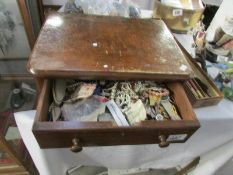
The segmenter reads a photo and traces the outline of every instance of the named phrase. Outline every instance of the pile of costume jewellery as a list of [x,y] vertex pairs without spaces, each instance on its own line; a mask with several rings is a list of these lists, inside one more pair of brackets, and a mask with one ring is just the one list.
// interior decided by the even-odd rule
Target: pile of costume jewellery
[[54,81],[52,89],[53,99],[49,109],[49,121],[56,121],[60,120],[65,121],[94,121],[98,122],[105,121],[110,121],[119,126],[124,126],[135,125],[140,122],[146,120],[155,120],[159,121],[170,120],[181,120],[181,117],[172,96],[172,92],[163,84],[158,84],[151,81],[132,81],[128,82],[122,81],[85,81],[65,80],[59,79]]

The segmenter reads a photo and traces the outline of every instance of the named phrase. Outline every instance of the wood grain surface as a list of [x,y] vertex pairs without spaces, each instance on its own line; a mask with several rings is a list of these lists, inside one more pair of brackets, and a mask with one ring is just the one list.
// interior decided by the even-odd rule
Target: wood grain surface
[[53,14],[48,17],[32,52],[28,66],[31,73],[38,77],[76,77],[76,79],[110,79],[127,80],[131,79],[144,80],[148,79],[152,80],[180,80],[187,79],[191,73],[191,69],[184,56],[174,39],[172,35],[166,26],[163,21],[154,19],[130,19],[118,17],[95,16],[66,14]]

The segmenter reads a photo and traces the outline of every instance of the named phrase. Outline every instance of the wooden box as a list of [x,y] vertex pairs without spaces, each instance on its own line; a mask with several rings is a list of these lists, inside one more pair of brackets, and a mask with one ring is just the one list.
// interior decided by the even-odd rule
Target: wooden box
[[210,96],[208,97],[202,98],[198,98],[194,96],[189,87],[186,86],[184,82],[183,86],[188,97],[190,102],[191,102],[193,108],[197,108],[215,105],[217,105],[223,98],[224,97],[222,93],[217,87],[211,79],[206,73],[196,62],[188,52],[180,45],[181,50],[182,49],[185,56],[187,60],[192,68],[193,72],[192,77],[197,77],[208,87]]
[[[38,81],[41,89],[38,103],[36,116],[33,128],[33,132],[41,148],[58,148],[71,147],[72,151],[76,152],[80,151],[82,147],[89,146],[152,144],[158,143],[162,147],[167,146],[171,143],[176,143],[185,142],[200,126],[192,109],[192,107],[179,80],[183,80],[188,79],[192,71],[182,52],[164,23],[162,21],[153,19],[129,19],[117,17],[108,17],[65,14],[54,14],[47,19],[34,48],[28,65],[30,71]],[[48,121],[48,110],[51,99],[51,80],[63,77],[84,80],[152,80],[166,83],[167,85],[174,94],[174,98],[183,120],[176,121],[172,120],[166,121],[144,121],[135,126],[119,127],[114,125],[110,122],[84,122],[64,121],[52,122]]]

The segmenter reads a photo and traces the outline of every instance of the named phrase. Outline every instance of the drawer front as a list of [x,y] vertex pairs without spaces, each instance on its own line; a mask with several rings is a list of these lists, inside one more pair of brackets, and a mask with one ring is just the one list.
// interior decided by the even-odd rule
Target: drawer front
[[41,148],[59,148],[72,147],[75,140],[78,141],[78,145],[82,147],[89,146],[100,146],[123,145],[150,144],[158,144],[162,147],[166,146],[170,143],[180,143],[184,142],[198,129],[200,125],[193,112],[191,105],[188,100],[182,87],[179,83],[174,83],[168,86],[173,90],[177,105],[183,119],[179,121],[151,121],[149,120],[141,122],[138,126],[122,127],[113,126],[111,122],[85,122],[67,121],[51,122],[47,121],[47,114],[50,98],[50,82],[46,79],[40,94],[35,122],[33,128],[33,132]]
[[[69,121],[65,127],[62,123],[52,124],[54,123],[43,122],[35,123],[34,127],[33,132],[36,137],[41,148],[53,148],[72,147],[72,139],[78,139],[81,146],[100,146],[123,145],[150,144],[158,144],[162,142],[161,137],[165,137],[166,141],[170,143],[181,143],[186,141],[196,130],[198,126],[193,122],[185,122],[178,123],[174,122],[166,123],[154,123],[152,127],[141,126],[128,128],[119,127],[119,128],[109,126],[108,129],[106,124],[104,129],[97,128],[101,126],[96,126],[96,129],[88,128],[80,128],[78,122],[71,123]],[[71,126],[69,128],[67,125]]]

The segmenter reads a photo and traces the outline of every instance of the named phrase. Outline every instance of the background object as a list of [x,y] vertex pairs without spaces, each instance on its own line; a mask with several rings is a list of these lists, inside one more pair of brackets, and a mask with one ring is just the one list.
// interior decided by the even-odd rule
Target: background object
[[45,19],[45,13],[43,5],[43,0],[37,0],[38,4],[38,8],[40,17],[40,21],[42,25]]
[[233,5],[232,0],[223,0],[222,4],[220,5],[219,9],[215,15],[215,16],[212,21],[208,29],[207,28],[207,33],[206,40],[208,41],[212,41],[214,38],[215,32],[218,28],[224,24],[224,19],[227,17],[232,17],[233,15],[233,9],[232,11]]
[[2,0],[0,3],[0,55],[0,59],[5,58],[3,59],[14,58],[23,58],[28,57],[28,56],[30,52],[30,46],[27,37],[23,21],[20,12],[17,2],[17,0]]
[[178,0],[164,0],[160,2],[156,0],[154,11],[154,17],[163,19],[170,29],[175,32],[180,33],[185,33],[189,30],[196,26],[196,25],[200,19],[204,10],[204,7],[201,0],[184,1]]
[[202,0],[203,3],[207,5],[220,6],[223,0]]
[[30,15],[30,20],[32,24],[33,33],[35,37],[36,39],[38,35],[42,24],[41,21],[39,11],[39,4],[38,0],[25,0],[27,6],[29,17]]
[[27,60],[24,58],[25,59],[20,59],[0,60],[0,76],[2,80],[2,78],[11,77],[28,77],[30,76],[27,70],[26,69]]
[[[134,3],[135,3],[139,6],[140,6],[141,9],[152,10],[153,10],[155,0],[130,0]],[[39,0],[44,2],[42,2],[43,4],[44,5],[57,5],[61,6],[65,4],[68,1],[66,0]]]
[[[37,174],[34,165],[28,152],[26,149],[18,130],[14,119],[13,112],[18,110],[11,109],[10,106],[10,100],[12,84],[11,81],[0,81],[0,86],[1,92],[4,94],[1,94],[1,99],[3,99],[6,101],[0,103],[0,174],[4,173],[7,174],[14,174],[18,173],[25,174]],[[28,103],[24,106],[24,110],[25,109],[31,109],[28,104],[30,104]],[[29,107],[27,108],[25,106]]]
[[[45,16],[46,16],[50,13],[54,11],[58,11],[62,6],[64,6],[67,1],[68,0],[38,0],[40,15],[43,23]],[[155,0],[129,0],[127,1],[131,2],[142,9],[147,10],[151,13],[152,12],[148,10],[151,10],[154,8],[154,4]],[[150,19],[151,17],[153,15],[150,15]],[[64,10],[64,7],[61,9]]]
[[[0,80],[0,139],[0,174],[5,173],[10,173],[14,174],[18,173],[25,174],[31,174],[36,175],[36,169],[26,148],[19,133],[18,129],[16,125],[13,113],[19,111],[28,110],[33,108],[35,104],[36,95],[34,90],[34,94],[30,93],[35,86],[32,79],[23,79],[19,80],[14,80],[16,81],[8,80]],[[14,103],[13,99],[12,99],[14,92],[13,92],[15,88],[21,89],[21,91],[25,98],[23,106],[22,104],[16,109],[10,106],[12,102]]]
[[33,48],[35,41],[39,33],[41,27],[41,23],[39,13],[38,4],[37,0],[17,0],[23,20],[26,31],[26,35],[27,34],[31,49]]
[[209,26],[219,7],[217,6],[211,5],[207,5],[205,8],[203,15],[204,15],[203,22],[204,26],[205,24],[205,28],[206,30]]
[[21,77],[30,76],[26,68],[26,63],[39,31],[41,26],[41,22],[39,18],[39,14],[37,4],[37,0],[4,0],[0,2],[0,77],[6,79],[13,79]]
[[26,2],[25,0],[17,0],[21,14],[23,19],[24,25],[28,39],[30,46],[31,50],[33,48],[35,41],[35,37],[33,31],[32,25],[29,14],[28,14]]
[[64,8],[64,12],[67,13],[81,13],[93,15],[113,16],[131,17],[135,18],[139,18],[140,16],[140,11],[137,7],[133,1],[124,0],[120,1],[116,0],[108,0],[107,2],[104,0],[97,0],[99,1],[93,0],[68,0],[65,5]]

